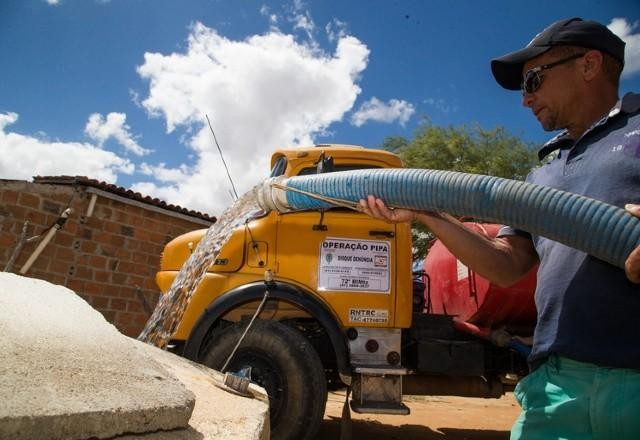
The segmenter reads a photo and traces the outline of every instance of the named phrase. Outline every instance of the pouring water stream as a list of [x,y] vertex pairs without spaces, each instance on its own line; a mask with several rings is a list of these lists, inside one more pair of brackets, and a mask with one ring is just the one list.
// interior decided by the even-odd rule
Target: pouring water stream
[[256,201],[254,190],[251,190],[235,201],[207,231],[194,251],[180,270],[168,292],[160,297],[155,309],[138,338],[138,340],[151,344],[164,349],[175,332],[196,289],[206,274],[207,270],[215,261],[220,251],[227,241],[234,229],[243,224],[261,211]]

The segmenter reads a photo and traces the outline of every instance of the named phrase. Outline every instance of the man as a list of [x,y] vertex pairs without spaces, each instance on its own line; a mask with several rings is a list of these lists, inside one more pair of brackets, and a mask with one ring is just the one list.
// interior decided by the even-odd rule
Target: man
[[[640,248],[634,249],[623,270],[557,242],[504,226],[496,239],[490,239],[469,230],[448,214],[387,208],[381,200],[370,196],[360,204],[367,214],[392,222],[421,220],[464,264],[501,286],[513,284],[539,261],[538,282],[535,298],[538,316],[530,361],[532,372],[518,384],[515,394],[523,410],[512,429],[511,439],[640,439],[640,283]],[[539,154],[547,163],[531,172],[527,181],[580,194],[625,208],[640,217],[640,95],[630,94],[618,100],[618,81],[624,62],[624,42],[599,23],[574,18],[556,22],[537,35],[525,48],[493,60],[492,71],[498,83],[508,90],[523,90],[523,106],[529,107],[545,131],[564,130],[542,147]]]

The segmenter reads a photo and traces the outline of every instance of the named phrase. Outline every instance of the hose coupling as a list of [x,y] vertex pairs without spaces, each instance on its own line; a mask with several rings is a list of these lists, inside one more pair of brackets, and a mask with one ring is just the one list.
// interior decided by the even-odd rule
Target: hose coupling
[[282,213],[293,211],[287,203],[286,191],[275,187],[274,184],[281,186],[286,186],[287,177],[283,176],[279,176],[277,177],[269,178],[264,181],[254,189],[257,202],[260,207],[263,211],[268,212],[275,210]]

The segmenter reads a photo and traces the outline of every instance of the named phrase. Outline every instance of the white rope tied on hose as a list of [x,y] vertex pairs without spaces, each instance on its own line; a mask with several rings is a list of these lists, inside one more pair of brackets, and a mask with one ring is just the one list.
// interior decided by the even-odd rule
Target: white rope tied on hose
[[360,212],[363,212],[363,210],[359,203],[343,199],[336,198],[325,196],[319,194],[313,193],[279,184],[279,183],[274,182],[270,185],[277,189],[294,192],[319,200],[338,206],[346,208]]

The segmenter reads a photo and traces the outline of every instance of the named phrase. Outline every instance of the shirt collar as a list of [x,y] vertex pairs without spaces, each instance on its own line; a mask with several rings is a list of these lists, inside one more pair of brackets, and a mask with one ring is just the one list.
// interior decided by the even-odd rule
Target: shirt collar
[[[625,113],[626,114],[638,112],[640,109],[640,94],[629,92],[623,96],[605,116],[591,126],[582,137],[596,127],[606,124],[610,118],[614,117],[621,113]],[[538,150],[538,159],[541,160],[554,151],[566,145],[571,145],[573,142],[567,130],[564,130],[547,142]]]

